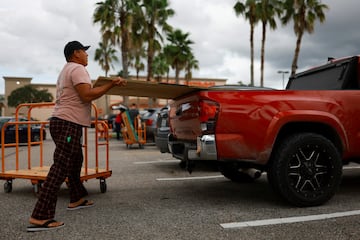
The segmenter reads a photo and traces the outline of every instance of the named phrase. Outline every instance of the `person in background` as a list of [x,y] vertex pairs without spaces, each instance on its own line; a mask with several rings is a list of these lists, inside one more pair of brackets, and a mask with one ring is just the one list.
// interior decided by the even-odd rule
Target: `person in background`
[[130,108],[129,110],[129,114],[130,120],[134,127],[134,123],[135,119],[139,114],[139,110],[137,109],[137,105],[134,103],[133,103]]
[[54,109],[50,123],[50,133],[55,143],[55,149],[53,157],[53,163],[51,167],[40,191],[39,196],[29,220],[31,225],[27,227],[27,231],[32,232],[56,229],[64,226],[64,223],[54,219],[58,192],[62,183],[68,178],[68,184],[70,195],[70,202],[66,210],[76,210],[93,206],[94,202],[83,198],[89,194],[80,179],[80,174],[83,161],[83,157],[81,141],[83,127],[90,127],[91,121],[91,101],[100,97],[115,86],[126,86],[126,80],[120,77],[114,78],[106,84],[95,88],[92,87],[91,80],[86,68],[88,61],[88,55],[86,51],[90,46],[85,46],[77,41],[71,41],[66,44],[64,50],[65,58],[67,62],[60,73],[57,81],[56,100]]
[[122,121],[122,117],[121,115],[124,111],[124,109],[120,109],[118,114],[116,115],[115,122],[115,128],[116,136],[117,140],[120,140],[121,125]]

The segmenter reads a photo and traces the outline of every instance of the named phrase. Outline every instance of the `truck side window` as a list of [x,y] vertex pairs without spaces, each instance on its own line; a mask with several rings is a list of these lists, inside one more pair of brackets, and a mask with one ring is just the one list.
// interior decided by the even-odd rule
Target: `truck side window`
[[359,58],[355,57],[341,62],[330,63],[324,66],[318,68],[314,68],[291,77],[288,85],[288,89],[295,90],[330,90],[353,89],[359,89],[357,78],[357,69],[358,59]]
[[359,89],[357,72],[358,62],[358,58],[356,57],[355,59],[354,57],[348,65],[347,70],[345,74],[342,89]]

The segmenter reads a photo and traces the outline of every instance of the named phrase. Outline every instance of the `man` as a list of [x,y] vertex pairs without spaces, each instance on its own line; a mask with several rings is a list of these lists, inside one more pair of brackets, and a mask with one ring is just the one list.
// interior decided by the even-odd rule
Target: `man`
[[137,105],[134,103],[133,103],[130,108],[129,111],[130,120],[134,127],[136,117],[139,115],[139,110],[137,109]]
[[79,41],[73,41],[66,44],[64,50],[64,54],[67,62],[58,77],[55,107],[50,122],[50,133],[55,143],[54,162],[40,191],[39,197],[29,221],[31,225],[26,229],[30,232],[48,230],[63,227],[65,223],[54,220],[58,192],[62,183],[68,178],[68,183],[70,195],[70,201],[67,210],[75,210],[93,206],[95,202],[83,198],[89,194],[80,180],[80,173],[83,161],[83,156],[81,143],[82,131],[82,127],[89,127],[91,123],[91,101],[100,97],[113,87],[126,85],[126,80],[119,77],[100,87],[92,88],[90,77],[86,69],[88,62],[88,55],[86,51],[90,46],[83,46]]

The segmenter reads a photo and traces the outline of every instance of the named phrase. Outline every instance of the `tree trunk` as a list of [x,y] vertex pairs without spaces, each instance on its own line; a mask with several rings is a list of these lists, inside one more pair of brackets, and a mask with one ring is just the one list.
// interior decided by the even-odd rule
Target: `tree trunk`
[[267,25],[265,21],[263,21],[262,30],[262,35],[261,52],[261,67],[260,72],[261,70],[260,82],[260,86],[263,87],[264,85],[264,67],[265,51],[266,34],[266,25]]
[[180,71],[179,67],[176,67],[175,72],[175,78],[176,84],[179,84],[179,79]]
[[148,45],[148,49],[147,54],[148,52],[147,70],[148,74],[147,75],[147,81],[151,81],[152,74],[152,66],[154,54],[154,40],[155,36],[154,23],[155,25],[154,20],[151,20],[151,22],[149,25],[149,34]]
[[[123,76],[126,80],[128,77],[128,63],[129,43],[129,34],[127,29],[126,28],[126,14],[125,12],[121,12],[120,18],[121,28],[121,46],[122,62]],[[128,96],[123,96],[123,103],[124,105],[128,105]]]
[[[126,80],[129,76],[128,75],[128,64],[127,66],[128,58],[127,49],[124,47],[122,47],[122,53],[121,53],[123,69],[123,76]],[[122,96],[123,98],[123,103],[126,107],[127,106],[129,101],[129,97],[127,96]],[[122,45],[124,45],[124,42],[122,42]]]
[[295,51],[294,56],[292,63],[291,70],[291,76],[295,74],[296,74],[297,67],[297,63],[299,55],[301,44],[303,33],[303,31],[300,31],[297,38]]
[[250,39],[251,51],[250,56],[251,54],[250,72],[251,87],[252,86],[254,86],[254,24],[251,24],[250,27]]

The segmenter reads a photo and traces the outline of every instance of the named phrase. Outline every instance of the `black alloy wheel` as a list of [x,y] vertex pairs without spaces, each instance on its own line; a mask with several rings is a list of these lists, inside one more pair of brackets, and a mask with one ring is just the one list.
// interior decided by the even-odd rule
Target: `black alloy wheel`
[[331,141],[321,135],[313,133],[299,133],[291,136],[284,140],[275,151],[268,173],[268,178],[270,183],[276,192],[280,194],[283,198],[295,206],[304,207],[321,205],[330,199],[334,195],[340,184],[342,173],[342,164],[340,155],[337,149]]

